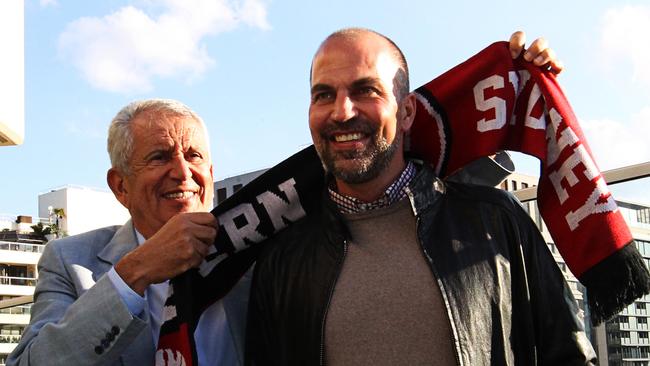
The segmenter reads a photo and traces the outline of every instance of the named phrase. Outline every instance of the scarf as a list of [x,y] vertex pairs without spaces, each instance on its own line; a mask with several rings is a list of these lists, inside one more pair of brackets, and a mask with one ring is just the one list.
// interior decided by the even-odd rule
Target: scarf
[[[415,120],[410,133],[409,153],[433,165],[439,177],[447,177],[474,160],[504,150],[518,151],[537,157],[542,164],[538,190],[538,207],[566,264],[587,290],[592,323],[597,324],[616,314],[637,298],[650,291],[650,275],[633,243],[631,234],[595,162],[575,116],[554,75],[518,58],[512,60],[506,42],[496,42],[471,58],[416,90],[417,106]],[[191,270],[171,280],[170,292],[166,301],[156,359],[156,365],[174,364],[198,365],[193,335],[202,311],[225,295],[252,265],[267,239],[316,209],[325,186],[324,171],[314,147],[310,146],[278,164],[241,189],[212,211],[220,223],[219,233],[209,254],[199,268]]]

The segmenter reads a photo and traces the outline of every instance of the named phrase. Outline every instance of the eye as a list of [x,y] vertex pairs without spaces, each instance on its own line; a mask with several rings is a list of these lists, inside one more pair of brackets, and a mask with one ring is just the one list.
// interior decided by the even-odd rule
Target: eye
[[192,151],[187,154],[188,156],[188,161],[201,161],[203,160],[203,156],[201,153],[194,151]]
[[318,104],[326,103],[335,99],[335,95],[333,92],[329,91],[323,91],[321,92],[317,92],[312,94],[312,104],[313,104],[320,103]]
[[166,154],[163,152],[154,152],[148,156],[147,160],[151,162],[162,161],[164,161],[166,158]]
[[358,96],[365,96],[369,97],[374,96],[379,94],[379,90],[371,86],[362,86],[364,87],[359,87],[356,91],[355,89],[355,94]]

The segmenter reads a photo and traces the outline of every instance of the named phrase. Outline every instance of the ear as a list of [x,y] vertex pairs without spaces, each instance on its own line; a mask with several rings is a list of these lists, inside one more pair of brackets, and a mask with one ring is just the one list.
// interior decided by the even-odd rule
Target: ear
[[398,112],[399,125],[403,133],[407,133],[412,126],[415,117],[416,107],[416,99],[414,93],[409,93],[403,100],[401,104],[399,114]]
[[110,168],[107,173],[107,182],[111,190],[114,194],[116,198],[125,208],[129,209],[129,205],[128,192],[126,186],[126,176],[121,172],[115,168]]

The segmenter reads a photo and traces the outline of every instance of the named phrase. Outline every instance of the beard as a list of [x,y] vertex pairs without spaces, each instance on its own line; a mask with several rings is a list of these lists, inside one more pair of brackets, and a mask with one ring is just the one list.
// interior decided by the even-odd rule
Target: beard
[[[319,141],[313,141],[325,170],[341,181],[352,184],[358,184],[367,182],[375,178],[388,167],[401,143],[402,135],[398,133],[391,144],[379,133],[379,128],[374,124],[359,118],[347,121],[342,125],[328,125],[319,132]],[[334,133],[354,132],[362,133],[370,137],[369,144],[362,150],[352,150],[335,152],[330,149],[330,142]]]

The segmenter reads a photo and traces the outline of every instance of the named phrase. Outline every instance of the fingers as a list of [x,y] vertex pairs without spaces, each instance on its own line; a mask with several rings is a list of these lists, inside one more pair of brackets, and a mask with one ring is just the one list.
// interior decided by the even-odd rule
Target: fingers
[[[528,48],[524,54],[524,59],[527,61],[531,62],[531,61],[535,63],[542,52],[548,50],[548,42],[543,38],[539,38],[534,40]],[[540,64],[536,66],[541,66]]]
[[512,58],[516,58],[520,54],[522,50],[525,50],[523,57],[526,61],[531,62],[536,66],[549,69],[554,73],[559,74],[564,69],[564,65],[558,58],[554,50],[550,48],[547,40],[541,37],[533,41],[527,49],[524,48],[525,42],[525,33],[520,31],[515,33],[511,36],[509,45]]
[[525,33],[522,31],[515,31],[511,36],[509,42],[509,47],[512,59],[516,59],[524,48],[526,38]]
[[186,218],[192,222],[201,225],[207,225],[215,227],[218,227],[218,222],[215,216],[208,212],[193,212],[189,213],[184,213],[177,215]]

